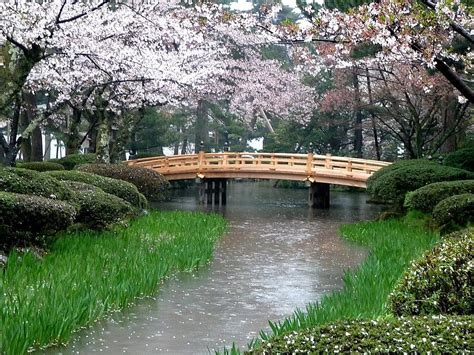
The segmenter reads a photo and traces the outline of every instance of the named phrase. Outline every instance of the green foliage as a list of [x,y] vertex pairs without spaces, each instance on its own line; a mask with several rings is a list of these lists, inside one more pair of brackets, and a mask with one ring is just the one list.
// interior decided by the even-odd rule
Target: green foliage
[[0,297],[0,317],[2,324],[0,343],[0,353],[21,354],[32,348],[38,349],[49,344],[65,344],[77,330],[95,322],[109,313],[127,307],[136,298],[154,294],[161,280],[177,271],[196,270],[207,262],[211,256],[216,242],[225,230],[225,221],[218,215],[178,212],[155,212],[133,221],[129,227],[112,231],[99,233],[87,231],[62,235],[56,240],[48,254],[40,262],[30,253],[22,254],[10,253],[8,262],[0,276],[3,297]]
[[101,189],[105,192],[116,196],[128,202],[135,207],[142,208],[146,208],[146,198],[138,192],[137,188],[133,184],[120,180],[101,176],[85,172],[73,170],[75,171],[57,171],[45,172],[44,174],[55,178],[62,181],[75,181],[95,186]]
[[51,235],[66,228],[73,223],[76,213],[75,208],[67,203],[38,196],[18,194],[7,192],[0,192],[0,246],[5,249],[9,249],[11,246],[28,244],[38,237],[46,235]]
[[66,156],[62,158],[57,161],[59,164],[63,165],[66,170],[70,170],[74,169],[76,165],[84,164],[93,163],[97,161],[97,155],[94,153],[90,153],[86,154],[71,154]]
[[390,297],[392,311],[397,315],[461,314],[474,314],[474,290],[473,285],[474,275],[472,266],[474,261],[474,229],[468,229],[449,235],[438,245],[432,250],[426,253],[421,259],[414,262],[411,267],[403,276]]
[[440,316],[436,317],[411,317],[396,319],[355,321],[341,321],[324,326],[304,331],[292,332],[273,339],[269,342],[263,343],[260,348],[247,352],[251,354],[282,354],[309,353],[313,354],[326,353],[462,353],[472,350],[474,326],[473,316],[451,316],[447,317]]
[[[387,298],[400,277],[410,264],[412,260],[420,256],[434,245],[438,237],[433,233],[427,232],[423,227],[423,221],[407,219],[401,220],[391,220],[371,222],[363,222],[341,227],[343,237],[369,248],[370,254],[361,266],[346,273],[343,278],[344,282],[344,290],[324,296],[318,303],[313,303],[306,306],[306,311],[297,310],[293,315],[282,321],[276,323],[270,322],[273,337],[289,332],[313,327],[342,319],[376,318],[388,314],[390,310],[387,306]],[[267,340],[271,339],[268,334],[260,332],[261,339]]]
[[413,191],[426,185],[437,182],[459,180],[474,179],[474,174],[465,170],[445,166],[421,160],[396,163],[381,169],[368,179],[367,184],[369,193],[376,198],[402,206],[407,192]]
[[101,229],[126,218],[133,213],[133,208],[129,203],[118,197],[105,192],[99,188],[94,186],[78,182],[70,181],[65,181],[64,183],[74,192],[73,196],[69,202],[77,207],[78,212],[76,217],[75,222],[83,224],[92,229]]
[[373,189],[379,180],[385,175],[392,172],[392,171],[397,170],[403,168],[415,166],[425,166],[438,165],[435,161],[424,159],[412,159],[408,160],[404,160],[396,161],[391,164],[380,169],[370,176],[367,181],[367,190],[370,194],[374,194]]
[[64,166],[58,163],[46,161],[42,161],[44,162],[17,162],[16,167],[20,168],[38,171],[40,172],[47,171],[64,170]]
[[464,193],[466,194],[455,195],[447,198],[438,203],[434,209],[433,213],[433,217],[436,223],[441,227],[443,232],[458,229],[460,225],[462,227],[474,222],[474,193]]
[[49,176],[44,175],[41,173],[31,170],[16,168],[0,168],[0,191],[14,192],[15,193],[35,195],[60,200],[68,200],[72,195],[71,191],[57,180]]
[[408,208],[418,210],[424,212],[432,212],[436,205],[441,201],[451,196],[466,193],[474,193],[474,180],[463,180],[459,181],[446,181],[430,184],[413,191],[406,194],[404,206]]
[[474,172],[474,147],[468,147],[463,149],[458,150],[448,155],[445,160],[446,165],[462,169],[468,170]]
[[78,167],[78,170],[96,174],[107,177],[123,180],[133,184],[137,187],[138,191],[144,195],[149,199],[155,201],[166,199],[166,192],[169,187],[168,181],[159,173],[147,168],[130,166],[122,164],[88,164]]

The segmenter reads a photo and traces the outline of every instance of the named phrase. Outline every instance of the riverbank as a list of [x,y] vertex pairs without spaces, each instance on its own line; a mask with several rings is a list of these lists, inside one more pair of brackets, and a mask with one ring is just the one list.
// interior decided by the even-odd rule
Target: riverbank
[[262,350],[261,346],[262,342],[271,344],[290,333],[310,329],[336,321],[356,319],[375,319],[389,315],[388,297],[403,272],[408,269],[411,261],[419,257],[439,240],[438,234],[427,229],[423,219],[415,215],[409,215],[403,219],[394,220],[363,222],[342,226],[341,231],[343,237],[348,240],[367,247],[371,252],[362,265],[353,270],[348,271],[344,277],[344,289],[323,297],[320,302],[308,305],[305,311],[298,310],[291,316],[282,321],[274,323],[270,322],[272,334],[261,332],[259,339],[250,344],[250,348],[254,349],[258,353]]
[[216,241],[224,233],[226,224],[221,216],[198,213],[172,212],[153,212],[132,222],[129,227],[107,232],[79,232],[61,235],[52,246],[47,255],[39,260],[33,253],[11,254],[8,263],[0,276],[0,292],[4,295],[0,302],[1,335],[0,352],[8,354],[20,354],[32,349],[39,349],[46,346],[67,343],[75,331],[91,324],[110,313],[127,307],[133,300],[151,295],[155,292],[161,280],[174,272],[196,270],[211,258]]

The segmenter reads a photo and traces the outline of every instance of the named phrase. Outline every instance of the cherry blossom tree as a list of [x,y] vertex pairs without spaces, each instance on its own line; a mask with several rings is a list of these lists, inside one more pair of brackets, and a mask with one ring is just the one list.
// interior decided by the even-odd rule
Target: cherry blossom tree
[[[474,43],[472,32],[474,21],[473,14],[458,0],[421,1],[409,0],[395,1],[381,0],[356,7],[347,12],[342,12],[336,9],[319,8],[316,12],[310,5],[304,9],[309,21],[300,24],[277,24],[267,21],[264,27],[278,39],[293,42],[318,42],[320,52],[335,65],[342,66],[351,65],[349,55],[354,53],[361,45],[371,44],[373,49],[372,56],[364,58],[360,61],[370,66],[377,64],[404,63],[422,65],[429,69],[436,69],[460,92],[459,100],[474,102],[474,92],[465,77],[472,74],[473,53],[471,48]],[[454,41],[460,39],[466,42],[466,49],[457,53],[453,47]]]

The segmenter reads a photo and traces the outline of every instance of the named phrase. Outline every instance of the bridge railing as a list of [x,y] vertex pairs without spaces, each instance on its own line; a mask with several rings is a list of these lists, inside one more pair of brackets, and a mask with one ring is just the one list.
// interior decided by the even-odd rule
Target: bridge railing
[[378,161],[328,155],[276,153],[252,153],[244,152],[206,153],[202,152],[198,154],[156,157],[126,161],[128,165],[139,166],[153,169],[165,175],[171,174],[176,175],[189,173],[204,174],[210,171],[237,171],[242,170],[254,172],[284,172],[299,173],[308,177],[317,174],[331,171],[332,174],[358,175],[363,176],[369,175],[390,163]]

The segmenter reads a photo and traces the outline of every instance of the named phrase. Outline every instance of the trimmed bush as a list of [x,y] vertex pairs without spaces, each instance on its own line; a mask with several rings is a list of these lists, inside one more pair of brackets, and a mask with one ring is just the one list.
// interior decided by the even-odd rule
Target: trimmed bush
[[34,195],[61,200],[68,200],[72,195],[71,191],[59,181],[50,176],[31,170],[16,168],[0,168],[0,191]]
[[84,224],[93,229],[99,229],[124,219],[128,216],[133,214],[133,208],[129,203],[118,197],[105,192],[101,189],[97,187],[79,182],[69,181],[62,182],[71,189],[74,193],[70,203],[76,205],[78,212],[76,218],[76,222]]
[[394,169],[380,176],[376,179],[371,180],[368,186],[370,193],[377,198],[402,206],[407,192],[416,190],[426,185],[437,182],[446,181],[474,179],[474,173],[465,170],[429,163],[427,164],[409,165]]
[[82,165],[77,168],[79,170],[107,177],[123,180],[133,184],[137,187],[138,191],[144,195],[150,200],[158,201],[166,198],[166,192],[169,187],[168,181],[160,174],[150,169],[139,167],[129,166],[122,164],[85,164],[87,165]]
[[474,325],[473,316],[452,316],[448,317],[438,316],[436,317],[411,317],[391,320],[341,321],[312,329],[294,332],[271,339],[262,343],[258,349],[249,351],[249,354],[288,354],[303,353],[307,354],[330,353],[424,353],[428,352],[439,353],[452,353],[472,351]]
[[408,208],[418,210],[424,212],[432,212],[436,205],[441,201],[451,196],[466,193],[474,193],[474,180],[462,180],[460,181],[447,181],[430,184],[420,188],[412,192],[407,193],[404,205]]
[[142,208],[146,208],[146,198],[138,192],[137,188],[132,184],[127,182],[80,171],[51,171],[43,173],[44,175],[51,176],[62,181],[75,181],[95,186],[101,189],[105,192],[116,196],[128,202],[135,207]]
[[474,193],[467,193],[449,197],[438,203],[434,209],[433,214],[433,218],[438,225],[442,227],[443,231],[455,230],[458,225],[462,227],[474,222]]
[[92,163],[96,162],[98,156],[94,153],[89,153],[87,154],[71,154],[64,157],[58,160],[57,162],[64,166],[65,170],[73,170],[76,166],[76,165]]
[[467,148],[461,149],[450,154],[446,157],[445,162],[446,165],[467,170],[474,171],[474,147],[469,147]]
[[397,315],[460,314],[474,314],[474,288],[472,287],[474,279],[473,269],[474,251],[474,229],[468,229],[448,236],[432,250],[428,252],[419,260],[414,262],[409,270],[402,277],[389,298],[393,313]]
[[17,167],[20,168],[31,170],[40,171],[38,172],[49,171],[64,170],[64,169],[63,165],[53,162],[46,161],[42,162],[17,162]]
[[372,195],[376,195],[375,191],[373,191],[374,186],[377,184],[378,180],[388,173],[403,168],[415,166],[430,166],[434,165],[435,166],[439,164],[433,160],[421,159],[412,159],[410,160],[403,160],[397,161],[391,164],[380,169],[370,176],[367,181],[367,191]]
[[67,203],[38,196],[18,194],[7,192],[0,192],[0,244],[8,248],[9,246],[26,243],[39,236],[50,235],[66,228],[72,224],[76,215],[76,211],[74,207]]

